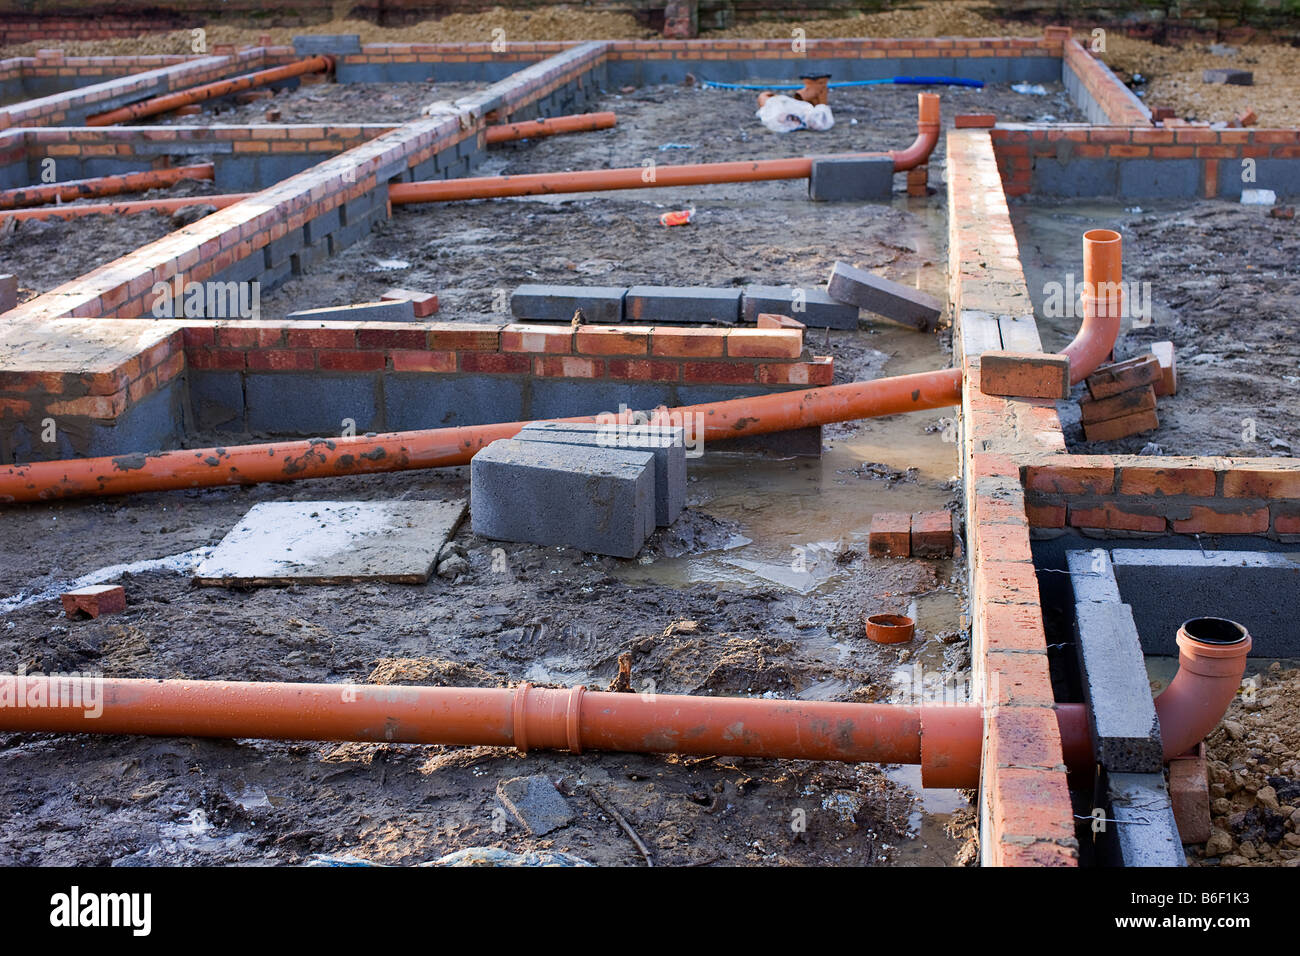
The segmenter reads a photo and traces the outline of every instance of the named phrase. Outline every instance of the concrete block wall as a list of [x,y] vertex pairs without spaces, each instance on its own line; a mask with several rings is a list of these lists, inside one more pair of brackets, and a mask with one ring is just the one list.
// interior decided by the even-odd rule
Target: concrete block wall
[[[1242,129],[1177,126],[1172,127],[1056,126],[1004,125],[990,131],[1006,194],[1079,197],[1158,198],[1239,198],[1243,188],[1271,188],[1281,196],[1300,196],[1300,130],[1251,128]],[[1243,182],[1243,160],[1253,160],[1253,182]]]
[[960,416],[964,466],[968,570],[972,610],[972,652],[974,679],[987,709],[981,792],[981,855],[985,865],[1077,865],[1078,846],[1057,721],[1044,624],[1017,456],[1029,450],[1065,451],[1053,402],[1046,400],[1010,400],[983,394],[978,386],[980,352],[1003,347],[999,314],[1032,322],[1032,309],[990,139],[984,130],[958,130],[947,133],[950,304],[956,318],[955,347],[965,375]]
[[45,96],[0,109],[0,130],[18,126],[79,125],[88,116],[144,98],[214,81],[231,75],[255,70],[267,64],[266,52],[259,47],[221,56],[206,56],[186,58],[180,62],[97,82],[78,88]]
[[1027,520],[1037,529],[1085,529],[1093,533],[1155,536],[1168,534],[1257,535],[1287,542],[1300,542],[1300,460],[1272,458],[1189,458],[1129,456],[1070,456],[1066,461],[1028,464],[1023,467]]
[[[1118,79],[1105,63],[1095,57],[1078,40],[1066,37],[1063,44],[1060,79],[1069,94],[1091,124],[1147,126],[1151,125],[1151,112],[1141,100]],[[1069,32],[1068,28],[1047,27],[1046,33],[1051,37],[1058,31]]]

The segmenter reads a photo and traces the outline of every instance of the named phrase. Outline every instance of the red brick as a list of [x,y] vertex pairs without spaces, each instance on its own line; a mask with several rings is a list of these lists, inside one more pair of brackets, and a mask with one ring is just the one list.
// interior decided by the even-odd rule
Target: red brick
[[[991,833],[999,849],[1006,842],[1021,845],[1031,842],[1067,842],[1075,836],[1073,814],[1065,772],[1054,770],[1008,767],[985,770],[984,797],[989,806]],[[1048,708],[1009,707],[999,709],[999,714],[1039,711],[1052,714]]]
[[647,355],[651,329],[646,328],[623,329],[615,326],[583,326],[578,329],[576,351],[581,354],[598,355]]
[[678,362],[643,359],[609,359],[608,364],[608,376],[613,379],[645,381],[656,381],[675,382],[681,379],[681,366]]
[[725,331],[710,329],[672,328],[655,327],[652,331],[650,343],[650,354],[656,356],[691,358],[720,357],[724,354]]
[[995,864],[1002,867],[1078,867],[1078,854],[1074,848],[1047,841],[1037,841],[1029,844],[1011,843],[1001,843],[996,852]]
[[1007,604],[1037,604],[1039,600],[1038,584],[1034,566],[1031,562],[1020,562],[993,560],[986,560],[975,570],[975,597],[977,601]]
[[758,381],[763,384],[820,386],[832,384],[834,371],[832,356],[816,356],[812,362],[765,363],[758,366]]
[[977,609],[977,616],[983,622],[983,645],[986,651],[1045,653],[1046,648],[1041,610],[1037,603],[1002,604],[986,601]]
[[423,318],[435,314],[439,309],[439,300],[436,294],[396,288],[384,292],[381,297],[381,301],[409,301],[413,304],[414,314],[417,318]]
[[1133,466],[1125,466],[1120,470],[1119,491],[1121,495],[1163,496],[1182,495],[1201,497],[1213,497],[1216,489],[1216,474],[1210,468]]
[[756,366],[751,364],[720,361],[714,362],[683,362],[683,381],[690,383],[754,383],[756,379]]
[[425,347],[427,339],[425,330],[418,328],[388,329],[378,328],[360,328],[357,333],[358,345],[361,349],[385,349],[389,348],[408,349],[421,349]]
[[1055,704],[1055,694],[1052,684],[1048,656],[1044,654],[1013,652],[989,651],[984,654],[986,687],[985,700],[992,706],[1023,706],[1050,707]]
[[1123,509],[1113,503],[1108,502],[1092,508],[1082,508],[1070,507],[1068,521],[1071,526],[1076,527],[1133,531],[1162,532],[1166,531],[1166,519],[1159,515],[1144,514]]
[[789,316],[771,313],[761,313],[756,316],[756,327],[760,329],[790,329],[802,331],[806,328],[805,324]]
[[533,374],[543,377],[558,377],[591,379],[604,377],[604,361],[574,356],[540,356],[534,359]]
[[[1028,466],[1026,470],[1025,488],[1029,490],[1070,495],[1085,494],[1110,494],[1114,491],[1116,479],[1116,469],[1108,463],[1104,466],[1062,465]],[[1110,459],[1105,457],[1104,462],[1110,463]]]
[[776,358],[797,359],[802,351],[802,331],[793,329],[734,329],[726,332],[726,354],[731,357],[758,358]]
[[326,349],[351,349],[356,347],[356,329],[311,329],[290,327],[285,335],[289,348]]
[[1153,430],[1159,427],[1159,420],[1155,410],[1146,410],[1099,422],[1083,424],[1086,441],[1109,441]]
[[501,326],[489,325],[466,325],[451,323],[440,323],[430,327],[427,331],[427,346],[432,349],[438,349],[458,351],[479,351],[496,352],[499,345]]
[[1167,396],[1177,394],[1177,384],[1176,357],[1173,343],[1169,341],[1151,343],[1151,353],[1156,356],[1161,368],[1161,379],[1154,384],[1155,396]]
[[500,348],[502,352],[551,353],[568,353],[572,351],[573,332],[569,326],[557,326],[510,324],[501,331]]
[[1207,506],[1196,505],[1190,508],[1188,517],[1184,519],[1173,519],[1171,523],[1174,531],[1180,533],[1233,534],[1260,534],[1268,531],[1270,522],[1268,508],[1264,506],[1244,512],[1221,512]]
[[1066,509],[1063,504],[1032,502],[1026,501],[1026,515],[1030,526],[1042,528],[1060,528],[1064,527],[1066,515]]
[[395,350],[388,352],[394,372],[423,372],[446,373],[455,372],[457,368],[456,352],[447,351],[416,350]]
[[119,613],[125,610],[126,606],[125,592],[123,586],[105,585],[93,585],[63,593],[61,599],[67,618],[75,618],[81,613],[95,619],[102,615]]
[[1005,396],[1062,399],[1069,398],[1069,359],[1066,355],[1001,351],[986,351],[980,355],[980,389],[986,394]]
[[957,114],[954,118],[954,124],[957,129],[972,128],[993,128],[996,124],[996,116],[992,113],[979,113],[975,114]]
[[907,557],[911,554],[910,535],[912,517],[910,513],[892,512],[877,512],[872,516],[869,532],[868,546],[869,554],[875,557]]
[[334,371],[354,371],[358,372],[382,370],[386,365],[386,354],[381,351],[371,351],[339,350],[335,351],[323,350],[318,353],[319,368],[323,370]]
[[1153,384],[1161,378],[1160,364],[1154,355],[1146,354],[1129,360],[1101,367],[1087,377],[1086,381],[1089,392],[1093,399],[1103,399],[1130,390]]
[[1300,469],[1266,468],[1254,468],[1238,466],[1224,472],[1223,495],[1230,498],[1300,498]]
[[1211,828],[1211,811],[1206,760],[1202,751],[1195,756],[1173,759],[1169,765],[1169,789],[1174,817],[1181,841],[1186,844],[1204,843],[1209,839]]
[[1090,425],[1144,412],[1153,412],[1156,408],[1156,398],[1153,386],[1148,385],[1126,391],[1101,399],[1079,401],[1081,420],[1084,425]]
[[953,519],[949,511],[914,512],[911,519],[911,556],[918,558],[945,558],[952,555],[954,546]]
[[249,369],[282,371],[295,370],[309,370],[315,368],[315,354],[312,350],[267,349],[248,352],[247,366]]
[[531,369],[531,358],[525,354],[508,354],[481,352],[461,352],[460,357],[461,371],[466,372],[501,374],[527,374]]

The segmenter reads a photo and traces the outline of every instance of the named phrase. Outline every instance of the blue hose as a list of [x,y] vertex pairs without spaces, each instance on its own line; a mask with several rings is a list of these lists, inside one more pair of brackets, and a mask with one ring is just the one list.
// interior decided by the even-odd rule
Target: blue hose
[[[957,77],[909,76],[897,76],[889,78],[866,80],[833,82],[828,84],[828,88],[840,88],[876,85],[940,85],[959,86],[980,89],[985,85],[983,81]],[[703,80],[699,82],[702,87],[733,90],[780,91],[803,89],[803,84],[735,84]]]

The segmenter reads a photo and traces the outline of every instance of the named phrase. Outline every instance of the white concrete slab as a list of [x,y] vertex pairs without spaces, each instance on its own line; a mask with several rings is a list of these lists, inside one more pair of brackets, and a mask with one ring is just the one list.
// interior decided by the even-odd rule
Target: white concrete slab
[[359,581],[381,581],[418,584],[426,582],[435,568],[438,553],[466,515],[467,501],[356,501],[267,502],[254,506],[194,572],[199,584],[218,586],[267,586],[291,584],[328,584]]

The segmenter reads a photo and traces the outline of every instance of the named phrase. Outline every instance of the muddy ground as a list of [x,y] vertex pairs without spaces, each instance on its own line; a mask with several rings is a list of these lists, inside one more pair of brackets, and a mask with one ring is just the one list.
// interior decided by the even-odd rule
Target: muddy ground
[[[619,653],[632,652],[633,687],[661,692],[856,700],[913,700],[918,680],[948,677],[959,686],[969,671],[960,563],[865,558],[871,513],[957,506],[955,445],[944,442],[938,416],[920,415],[829,428],[821,460],[766,458],[712,452],[691,464],[687,514],[634,562],[478,539],[462,527],[448,551],[465,559],[460,571],[422,586],[377,584],[237,590],[196,588],[183,571],[154,569],[116,575],[129,592],[127,613],[91,621],[65,620],[56,599],[64,583],[106,566],[181,554],[214,545],[256,501],[465,497],[466,469],[10,509],[0,570],[0,607],[0,666],[132,676],[499,686],[527,679],[540,685],[604,687],[615,675]],[[972,816],[963,795],[939,790],[917,797],[915,769],[799,762],[625,755],[520,755],[498,749],[10,736],[0,738],[0,863],[304,863],[319,855],[345,854],[376,862],[417,864],[469,846],[565,851],[595,863],[642,865],[641,853],[598,805],[601,799],[625,816],[659,864],[955,864],[973,860]],[[462,204],[403,213],[364,244],[266,298],[264,313],[365,298],[392,284],[434,288],[444,297],[443,318],[492,317],[491,291],[525,281],[818,282],[839,256],[943,292],[943,221],[940,198],[898,200],[892,205],[815,206],[790,183],[690,192],[700,217],[691,228],[665,230],[650,195]],[[835,354],[841,381],[947,364],[947,338],[884,325],[849,333],[817,333],[810,350]],[[579,818],[545,838],[527,837],[513,821],[501,834],[495,793],[499,780],[537,772],[559,782]],[[874,645],[863,634],[864,614],[911,611],[920,636],[903,648]],[[705,121],[661,135],[631,121],[614,133],[638,144],[692,137],[706,158],[726,155],[731,145],[704,137]],[[642,147],[569,138],[577,162],[635,162]],[[553,169],[564,151],[559,140],[509,152],[512,162]],[[628,119],[677,117],[675,88],[628,109]],[[385,256],[410,259],[410,270],[364,272]],[[896,146],[909,140],[914,113],[888,132]],[[758,147],[783,152],[790,146],[750,128]]]
[[[1300,347],[1294,333],[1294,317],[1300,313],[1300,235],[1296,221],[1270,217],[1269,208],[1215,200],[1120,207],[1093,203],[1054,203],[1037,200],[1013,205],[1023,262],[1048,351],[1058,349],[1074,334],[1079,320],[1043,316],[1046,282],[1064,283],[1067,271],[1081,281],[1081,234],[1097,226],[1118,229],[1124,237],[1125,281],[1140,283],[1139,292],[1151,305],[1150,324],[1127,318],[1115,355],[1122,360],[1149,351],[1152,341],[1173,340],[1177,358],[1178,394],[1158,399],[1158,430],[1109,442],[1084,442],[1075,403],[1061,404],[1062,420],[1071,449],[1083,453],[1141,453],[1292,457],[1300,451],[1300,428],[1293,411],[1300,406]],[[1075,391],[1075,399],[1086,393],[1081,385]]]

